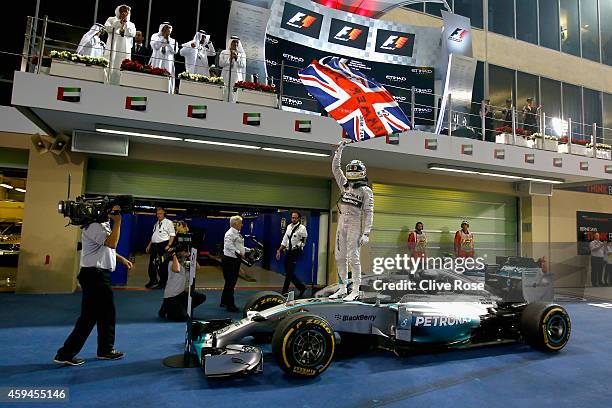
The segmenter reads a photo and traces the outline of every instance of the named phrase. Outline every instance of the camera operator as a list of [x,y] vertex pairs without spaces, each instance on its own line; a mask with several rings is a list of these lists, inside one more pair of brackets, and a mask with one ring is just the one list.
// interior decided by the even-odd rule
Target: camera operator
[[167,267],[170,259],[165,259],[164,254],[169,251],[173,244],[176,234],[173,222],[165,217],[166,213],[164,207],[157,207],[156,211],[157,221],[154,226],[151,239],[146,249],[146,253],[150,254],[148,271],[149,275],[149,281],[144,287],[151,288],[155,286],[159,289],[165,288],[168,276]]
[[304,285],[295,274],[295,270],[298,259],[302,255],[305,245],[306,240],[308,235],[306,227],[301,222],[301,214],[297,211],[291,212],[291,224],[287,227],[280,246],[276,253],[276,261],[280,260],[281,252],[286,251],[285,262],[285,280],[281,294],[288,293],[290,282],[292,282],[299,291],[297,298],[301,297],[304,293],[306,289]]
[[110,283],[110,273],[115,270],[117,260],[125,265],[129,271],[132,267],[132,263],[115,252],[119,241],[121,222],[120,207],[115,204],[109,217],[113,221],[112,230],[109,222],[94,222],[84,226],[82,230],[82,249],[80,259],[80,271],[78,279],[82,289],[82,297],[81,312],[73,330],[55,356],[54,362],[66,365],[82,365],[85,361],[76,356],[82,348],[93,327],[97,325],[98,340],[97,353],[97,358],[103,360],[117,360],[124,357],[124,353],[114,349],[115,335],[115,309],[112,289]]
[[[172,254],[172,261],[168,266],[168,279],[164,293],[164,299],[158,314],[162,318],[167,318],[173,321],[185,321],[188,317],[187,309],[188,303],[188,293],[186,286],[189,280],[188,261],[190,257],[190,252],[186,246],[179,243]],[[192,314],[194,308],[205,302],[206,298],[206,294],[192,290]]]

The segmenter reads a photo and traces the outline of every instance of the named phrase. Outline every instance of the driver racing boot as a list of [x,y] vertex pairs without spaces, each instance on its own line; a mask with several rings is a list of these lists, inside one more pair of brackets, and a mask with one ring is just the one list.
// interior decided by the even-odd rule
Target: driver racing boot
[[346,285],[340,285],[340,287],[336,292],[329,296],[329,299],[336,299],[344,297],[347,293],[347,289]]
[[360,292],[358,289],[354,289],[342,300],[348,301],[352,301],[356,300],[360,298]]

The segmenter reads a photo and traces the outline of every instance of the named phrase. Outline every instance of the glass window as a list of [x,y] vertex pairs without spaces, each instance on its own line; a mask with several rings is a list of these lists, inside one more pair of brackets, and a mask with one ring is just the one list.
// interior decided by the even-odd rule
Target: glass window
[[599,28],[597,11],[598,13],[598,0],[580,0],[580,17],[581,19],[580,28],[582,40],[582,57],[598,62],[600,61],[599,46]]
[[539,0],[540,45],[549,48],[556,50],[559,50],[560,31],[559,24],[558,0]]
[[572,138],[580,140],[585,138],[582,132],[581,126],[582,120],[582,104],[581,89],[579,86],[563,83],[562,89],[563,97],[563,118],[568,121],[571,117],[572,123]]
[[418,4],[414,4],[405,6],[405,8],[414,10],[422,12],[424,11],[424,3],[416,3]]
[[514,87],[514,70],[489,64],[489,98],[491,104],[494,108],[496,118],[501,115],[500,111],[505,105],[505,100],[511,98],[515,101],[514,94],[515,96]]
[[12,83],[8,82],[0,82],[0,105],[11,105],[12,89]]
[[[45,54],[54,49],[63,49],[75,52],[82,37],[94,23],[95,0],[85,0],[75,5],[64,7],[58,7],[57,1],[47,0],[40,1],[39,16],[42,19],[46,14],[50,20],[71,25],[69,26],[60,25],[52,22],[48,23],[47,28]],[[42,22],[40,26],[40,32],[42,32]]]
[[211,35],[211,40],[217,52],[222,51],[226,45],[226,38],[227,24],[229,17],[231,2],[223,1],[209,1],[201,0],[201,6],[199,24],[199,28],[204,30]]
[[425,12],[432,15],[436,16],[441,17],[441,12],[442,10],[446,10],[445,6],[440,3],[426,3],[425,6]]
[[612,94],[604,93],[603,96],[603,124],[604,128],[602,133],[604,138],[604,143],[612,145]]
[[541,98],[541,107],[546,116],[546,134],[553,134],[560,136],[559,134],[552,131],[552,118],[561,118],[561,86],[559,81],[557,81],[542,77],[540,78]]
[[493,32],[514,38],[514,5],[513,1],[503,0],[489,0],[488,5],[488,29]]
[[470,125],[474,127],[481,127],[481,122],[479,116],[480,107],[483,99],[485,98],[484,92],[484,62],[478,61],[477,63],[474,80],[472,95],[471,115],[470,120]]
[[592,136],[592,124],[595,123],[600,127],[602,124],[602,109],[601,92],[585,88],[583,88],[583,96],[584,122],[583,133],[588,137]]
[[[130,21],[134,23],[136,30],[141,31],[145,35],[146,35],[149,0],[131,0],[125,4],[128,4],[131,8]],[[115,15],[115,8],[122,3],[118,2],[108,1],[99,1],[97,17],[98,22],[102,24],[110,17]],[[157,32],[157,25],[155,30]]]
[[[521,72],[517,72],[517,94],[516,101],[517,109],[521,112],[523,107],[527,104],[527,98],[533,98],[533,105],[537,107],[540,103],[539,92],[538,78],[537,76]],[[518,127],[523,127],[523,122],[522,124],[523,116],[519,114],[517,119],[519,123]]]
[[517,38],[524,41],[534,44],[538,44],[537,19],[537,1],[531,0],[516,0],[517,24]]
[[454,0],[454,13],[470,18],[472,27],[483,28],[483,7],[482,0]]
[[601,0],[600,3],[601,41],[602,55],[602,63],[612,65],[612,1],[606,0]]
[[578,9],[578,0],[560,0],[560,13],[561,47],[562,52],[565,52],[573,55],[580,56],[580,35],[579,31],[580,29]]

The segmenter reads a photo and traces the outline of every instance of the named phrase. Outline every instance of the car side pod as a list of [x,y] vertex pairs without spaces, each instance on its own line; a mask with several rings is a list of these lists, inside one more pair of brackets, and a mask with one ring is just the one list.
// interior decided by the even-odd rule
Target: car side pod
[[234,344],[221,348],[206,348],[202,349],[202,366],[204,370],[205,377],[210,378],[243,375],[258,374],[263,372],[263,353],[259,348],[247,345],[239,345]]

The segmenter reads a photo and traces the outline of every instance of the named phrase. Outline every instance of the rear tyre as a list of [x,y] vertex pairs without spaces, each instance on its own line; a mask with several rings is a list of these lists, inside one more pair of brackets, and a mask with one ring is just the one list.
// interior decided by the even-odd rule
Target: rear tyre
[[571,320],[566,310],[562,307],[556,304],[544,303],[531,303],[526,306],[522,314],[521,321],[522,332],[526,343],[539,350],[553,352],[559,351],[566,345],[569,340],[571,329]]
[[285,303],[285,298],[280,294],[276,292],[272,291],[262,291],[256,293],[249,298],[246,303],[244,307],[243,312],[244,317],[246,317],[248,311],[255,311],[259,312],[281,304]]
[[297,377],[308,378],[316,377],[325,371],[331,363],[335,350],[335,340],[333,330],[327,321],[321,317],[308,313],[296,313],[283,319],[274,332],[272,340],[272,350],[279,365],[287,374]]

